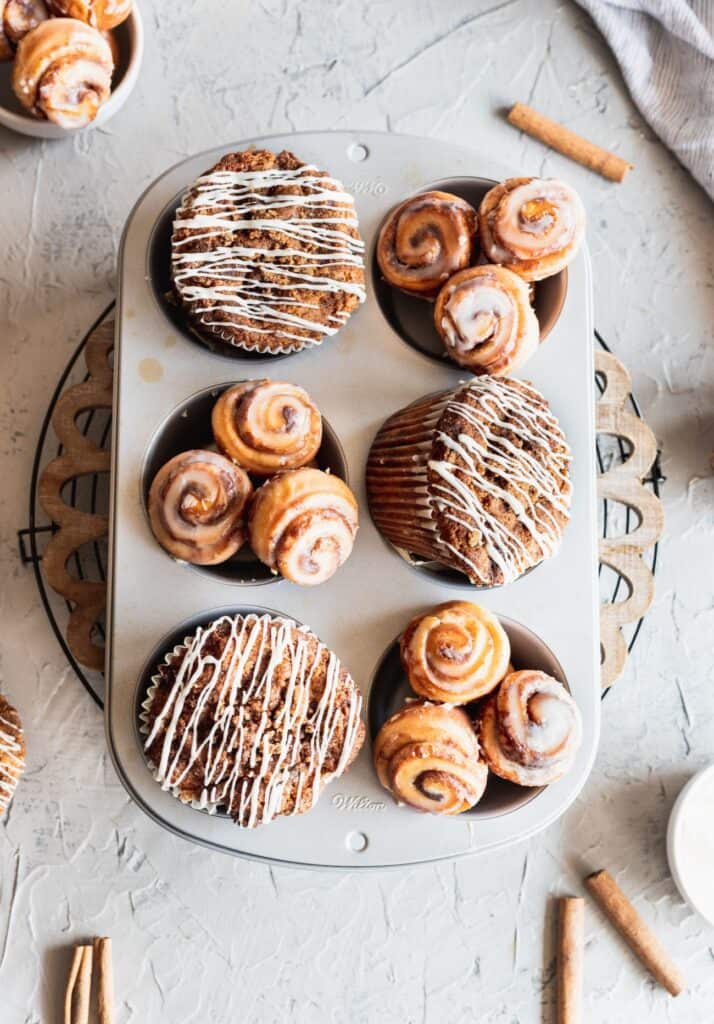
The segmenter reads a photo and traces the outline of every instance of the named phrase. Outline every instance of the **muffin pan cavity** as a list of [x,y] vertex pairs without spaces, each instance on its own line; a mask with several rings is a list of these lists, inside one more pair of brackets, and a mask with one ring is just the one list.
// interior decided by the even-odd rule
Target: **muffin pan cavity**
[[[152,481],[161,467],[176,455],[191,449],[217,450],[211,428],[211,411],[221,394],[239,381],[232,381],[204,389],[190,396],[172,411],[151,439],[143,464],[141,475],[141,495],[148,528],[148,496]],[[274,573],[257,558],[246,542],[237,554],[223,563],[202,566],[183,563],[188,569],[224,583],[253,586],[283,581],[282,577]],[[333,474],[348,482],[348,469],[344,451],[334,430],[323,416],[323,439],[315,460],[317,467]],[[255,486],[260,486],[262,478],[252,478]]]
[[[383,279],[376,257],[376,240],[380,229],[376,232],[370,260],[373,290],[382,314],[395,333],[408,345],[430,359],[453,366],[457,365],[448,356],[434,324],[434,302],[404,293],[391,286]],[[558,319],[565,301],[568,284],[568,271],[563,271],[534,285],[532,303],[539,322],[541,343],[548,337]],[[467,201],[477,210],[484,196],[498,181],[477,177],[454,177],[430,182],[417,189],[414,194],[435,190],[451,193]],[[463,367],[456,367],[464,374],[469,373]]]
[[[416,697],[410,686],[400,658],[400,637],[397,637],[387,648],[377,665],[371,683],[368,705],[368,730],[372,743],[386,720],[402,707],[407,699]],[[542,671],[561,682],[570,690],[564,671],[554,654],[541,638],[526,626],[507,617],[499,615],[499,621],[508,635],[511,646],[511,660],[514,670],[533,669]],[[515,785],[490,773],[485,793],[477,805],[465,813],[466,817],[477,825],[480,820],[507,815],[530,803],[543,792],[545,787],[531,788]],[[476,704],[466,706],[467,712],[477,708]]]

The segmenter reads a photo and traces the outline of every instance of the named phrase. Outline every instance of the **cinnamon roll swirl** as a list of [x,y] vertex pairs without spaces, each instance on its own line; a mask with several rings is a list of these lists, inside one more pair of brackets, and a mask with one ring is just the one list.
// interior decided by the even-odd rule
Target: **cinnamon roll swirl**
[[477,229],[476,211],[466,201],[455,195],[438,191],[431,191],[406,199],[390,213],[379,234],[377,246],[377,260],[384,279],[391,285],[407,293],[429,298],[433,297],[450,276],[469,265],[472,259]]
[[490,263],[502,264],[528,281],[537,281],[556,274],[567,266],[575,256],[583,238],[585,226],[585,212],[581,200],[572,188],[557,179],[511,178],[492,188],[483,199],[479,209],[479,226],[481,246]]
[[130,14],[132,7],[132,0],[47,0],[51,10],[55,16],[77,19],[101,31],[113,29],[124,21]]
[[148,501],[148,512],[153,533],[161,546],[177,559],[199,565],[218,564],[232,557],[245,542],[244,513],[253,487],[246,473],[225,457],[212,451],[193,450],[175,456],[159,470],[151,485]]
[[400,640],[400,656],[412,689],[423,698],[457,705],[466,704],[491,692],[505,676],[509,667],[510,644],[507,634],[496,617],[484,608],[467,601],[453,601],[439,605],[430,612],[416,617],[409,623]]
[[506,375],[523,365],[537,349],[539,342],[539,324],[531,305],[528,286],[522,278],[506,268],[494,265],[485,265],[466,269],[451,277],[439,292],[434,309],[435,325],[449,356],[458,364],[477,374]]
[[46,119],[66,129],[85,127],[95,118],[100,108],[109,97],[113,70],[113,58],[109,44],[99,31],[75,19],[57,18],[44,21],[26,35],[20,42],[14,64],[12,82],[14,91],[21,104],[35,116]]
[[480,711],[479,733],[483,754],[489,767],[496,775],[522,786],[535,787],[547,785],[561,778],[569,769],[580,746],[582,729],[580,712],[574,700],[562,684],[542,671],[527,670],[512,672],[504,679],[496,693],[489,697]]
[[23,37],[34,28],[50,16],[44,0],[0,0],[0,60],[11,60],[14,55],[15,48]]
[[419,701],[407,704],[384,723],[375,740],[373,750],[375,768],[381,784],[390,791],[397,801],[420,811],[448,815],[458,814],[476,805],[485,791],[488,773],[485,763],[481,760],[478,739],[468,715],[462,709]]
[[257,557],[273,571],[298,584],[315,585],[327,581],[350,555],[358,526],[358,506],[355,496],[343,480],[317,469],[303,468],[274,476],[256,491],[249,519],[250,542]]
[[265,380],[239,383],[225,391],[215,404],[212,415],[212,427],[216,444],[223,453],[248,471],[261,476],[268,476],[278,471],[299,468],[307,464],[315,457],[322,440],[322,419],[319,411],[305,389],[288,383]]

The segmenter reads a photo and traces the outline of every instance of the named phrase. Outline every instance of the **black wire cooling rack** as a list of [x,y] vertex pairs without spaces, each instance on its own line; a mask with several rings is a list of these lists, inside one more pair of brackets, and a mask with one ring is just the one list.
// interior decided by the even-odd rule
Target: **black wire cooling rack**
[[[57,595],[46,585],[41,569],[43,540],[57,529],[47,519],[38,502],[38,481],[42,470],[50,460],[62,454],[63,447],[52,434],[51,421],[57,401],[67,386],[89,378],[81,358],[89,338],[100,324],[112,314],[115,305],[113,301],[106,307],[79,342],[58,381],[44,415],[34,456],[30,484],[28,525],[17,532],[21,561],[32,568],[42,604],[52,629],[72,669],[98,706],[103,707],[104,682],[102,674],[88,669],[79,663],[68,646],[65,634],[66,623],[71,608],[70,603]],[[107,514],[109,506],[109,473],[95,473],[76,478],[68,482],[65,496],[71,505],[92,513]],[[84,545],[72,554],[68,569],[80,579],[106,581],[108,553],[106,539]],[[638,521],[636,511],[605,499],[600,502],[599,515],[600,531],[603,538],[621,536],[635,528]],[[77,428],[102,449],[109,448],[111,431],[111,411],[107,409],[89,409],[77,418]],[[600,473],[627,459],[629,452],[626,442],[621,438],[599,435],[596,439],[597,464]],[[599,570],[602,603],[615,603],[628,588],[623,577],[601,564]],[[650,472],[643,482],[659,497],[662,481],[659,452]],[[644,618],[629,627],[627,638],[628,654],[637,640]],[[651,570],[655,574],[658,558],[658,543],[644,555]],[[643,418],[635,396],[630,395],[629,401],[635,416]],[[104,642],[104,624],[100,621],[95,627],[99,644]],[[604,392],[605,380],[596,371],[596,383],[600,396]],[[596,330],[595,341],[606,352],[612,351]]]

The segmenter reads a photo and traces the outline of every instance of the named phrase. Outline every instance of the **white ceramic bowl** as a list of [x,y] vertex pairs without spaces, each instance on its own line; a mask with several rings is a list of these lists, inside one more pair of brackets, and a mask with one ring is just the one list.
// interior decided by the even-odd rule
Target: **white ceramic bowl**
[[94,121],[84,128],[65,129],[48,121],[31,116],[21,105],[13,93],[11,85],[12,61],[0,62],[0,124],[18,133],[44,139],[62,139],[72,134],[105,124],[123,105],[134,87],[139,73],[143,52],[144,41],[143,24],[135,2],[131,14],[114,32],[119,48],[119,58],[111,94],[107,101],[100,109]]
[[[700,833],[695,815],[695,804],[702,799],[702,790],[714,786],[714,763],[694,775],[684,786],[676,800],[670,815],[667,832],[667,857],[674,881],[683,899],[710,924],[714,924],[714,899],[709,899],[707,907],[703,905],[700,886],[696,879],[696,872],[708,874],[710,885],[714,886],[711,863],[707,864],[707,843]],[[714,817],[714,807],[708,807],[705,812],[710,822]],[[695,865],[691,850],[696,850],[700,866]]]

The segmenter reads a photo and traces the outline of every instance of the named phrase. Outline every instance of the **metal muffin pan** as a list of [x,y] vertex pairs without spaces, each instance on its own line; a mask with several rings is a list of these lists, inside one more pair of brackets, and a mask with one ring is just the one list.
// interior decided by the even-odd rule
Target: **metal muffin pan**
[[[150,186],[132,211],[121,242],[115,364],[115,405],[111,507],[106,722],[109,748],[122,781],[136,802],[165,829],[217,850],[274,862],[344,868],[397,866],[473,853],[522,840],[557,819],[578,794],[593,764],[599,733],[599,662],[591,280],[587,250],[569,267],[567,299],[549,337],[518,376],[531,380],[549,400],[573,449],[573,512],[559,554],[511,585],[481,592],[467,585],[445,587],[437,575],[415,571],[396,557],[372,525],[366,502],[364,468],[369,445],[379,426],[391,413],[430,392],[454,386],[467,375],[445,360],[436,361],[403,341],[376,299],[372,268],[377,229],[391,207],[408,195],[451,180],[500,180],[528,169],[504,168],[470,150],[425,139],[390,134],[340,132],[277,136],[228,144],[178,164]],[[266,591],[190,570],[168,557],[153,539],[143,508],[143,472],[162,429],[178,406],[200,390],[217,388],[241,378],[283,378],[306,388],[342,445],[360,507],[360,528],[352,556],[328,583],[305,589],[286,581],[270,595],[280,613],[308,624],[340,657],[365,695],[365,713],[379,702],[370,700],[370,687],[384,652],[414,614],[452,597],[472,598],[536,637],[566,680],[584,715],[583,743],[573,768],[564,779],[537,793],[505,793],[488,809],[451,818],[423,815],[397,805],[380,786],[372,768],[370,740],[347,775],[330,785],[310,814],[281,819],[255,830],[241,830],[225,817],[199,813],[161,790],[146,766],[134,723],[137,692],[150,653],[181,624],[242,606],[262,605]],[[280,359],[242,355],[198,346],[178,312],[160,300],[165,278],[157,282],[158,230],[185,187],[226,153],[253,145],[292,151],[341,179],[354,196],[367,251],[368,300],[337,335],[320,346]]]

